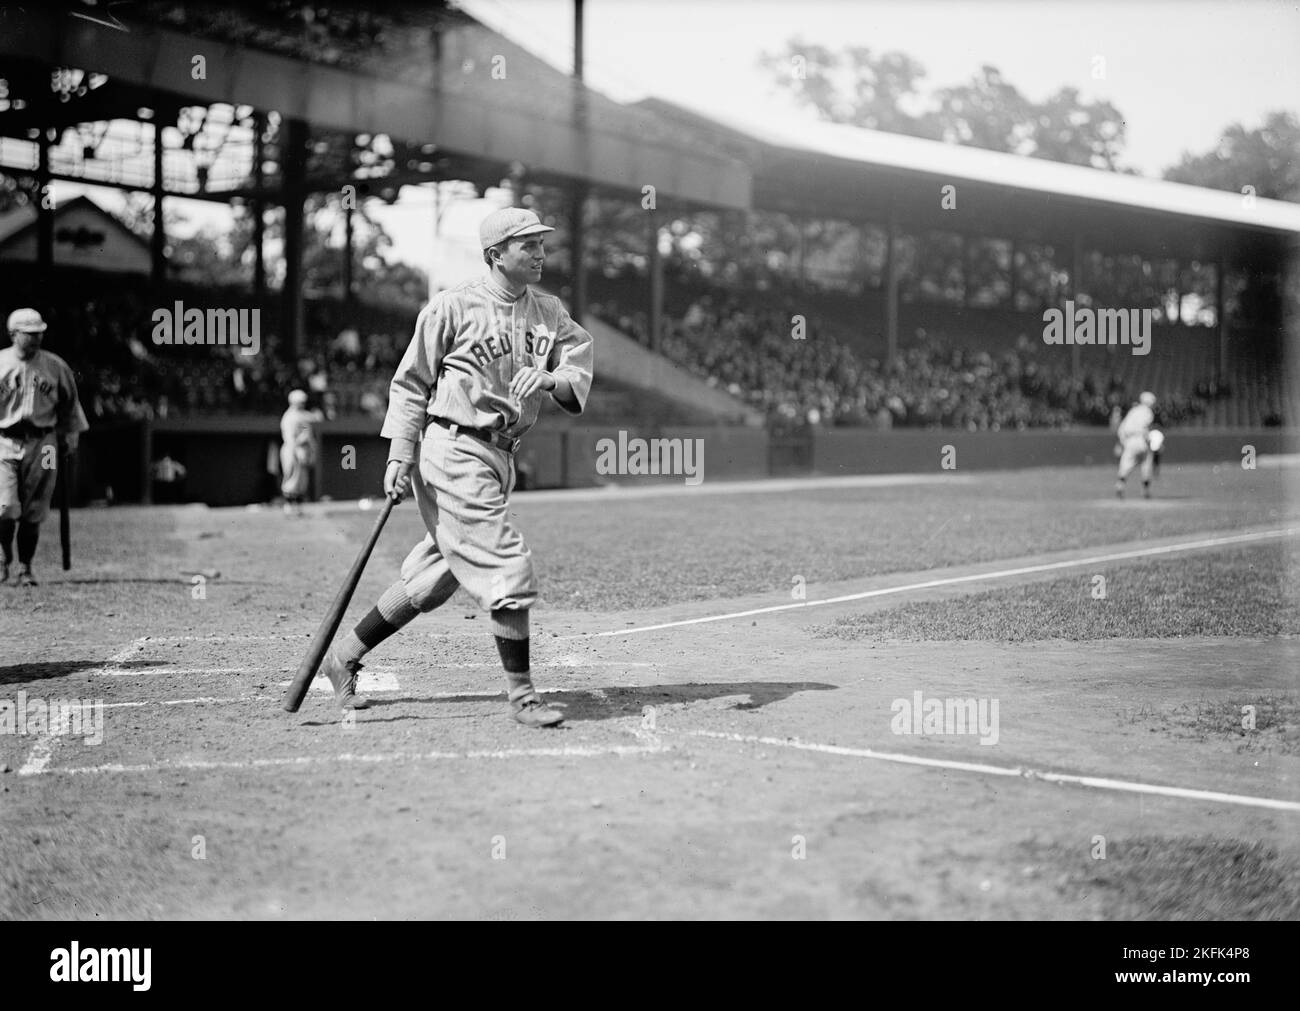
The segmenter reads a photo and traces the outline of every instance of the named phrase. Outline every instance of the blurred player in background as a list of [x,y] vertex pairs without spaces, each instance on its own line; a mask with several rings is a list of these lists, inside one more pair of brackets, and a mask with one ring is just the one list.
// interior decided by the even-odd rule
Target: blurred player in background
[[[1142,392],[1139,398],[1139,403],[1131,408],[1124,417],[1116,432],[1119,445],[1120,457],[1116,485],[1116,495],[1123,499],[1126,479],[1136,466],[1140,465],[1144,498],[1150,498],[1150,483],[1154,464],[1152,448],[1149,441],[1155,419],[1156,397],[1150,392]],[[1163,445],[1163,434],[1159,441]]]
[[292,390],[288,396],[289,407],[282,416],[280,425],[282,440],[280,452],[281,474],[281,489],[284,499],[284,512],[286,516],[302,516],[301,502],[309,495],[311,475],[317,459],[319,448],[315,425],[324,419],[320,411],[307,409],[308,394],[301,390]]
[[38,541],[40,525],[47,518],[61,460],[59,442],[67,455],[77,450],[80,433],[89,427],[78,398],[74,375],[70,367],[58,356],[41,348],[46,325],[37,310],[26,308],[11,312],[6,325],[13,345],[0,351],[0,546],[3,550],[0,583],[8,582],[13,558],[13,543],[16,530],[19,569],[14,581],[19,586],[37,586],[31,569]]
[[1163,432],[1154,428],[1149,432],[1148,443],[1152,458],[1152,478],[1159,478],[1161,455],[1165,440]]

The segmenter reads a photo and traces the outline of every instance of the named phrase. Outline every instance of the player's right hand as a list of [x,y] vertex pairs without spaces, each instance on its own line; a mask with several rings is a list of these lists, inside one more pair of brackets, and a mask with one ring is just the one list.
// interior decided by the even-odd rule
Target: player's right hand
[[410,491],[410,475],[412,464],[394,460],[388,463],[384,479],[384,491],[386,495],[398,502],[402,501]]

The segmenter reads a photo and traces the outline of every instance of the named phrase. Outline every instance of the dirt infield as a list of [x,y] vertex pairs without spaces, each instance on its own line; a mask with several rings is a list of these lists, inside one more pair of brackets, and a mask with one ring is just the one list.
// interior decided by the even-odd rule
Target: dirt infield
[[[626,555],[605,558],[611,605],[547,606],[534,615],[536,681],[567,714],[563,730],[529,731],[509,721],[487,623],[461,595],[375,652],[362,677],[377,706],[342,721],[318,683],[299,714],[284,714],[278,701],[367,519],[355,506],[323,506],[296,523],[274,513],[192,508],[125,509],[78,514],[80,569],[20,597],[4,589],[3,641],[20,645],[0,665],[0,699],[102,701],[102,742],[42,733],[0,735],[1,915],[7,918],[448,918],[499,919],[723,917],[1040,918],[1293,918],[1300,914],[1300,765],[1292,741],[1300,641],[1293,636],[931,641],[831,638],[819,630],[836,619],[914,601],[941,600],[1123,564],[1220,552],[1243,539],[1283,551],[1300,531],[1300,517],[1278,483],[1228,523],[1206,467],[1203,488],[1163,509],[1191,517],[1137,539],[1099,530],[1051,551],[1026,534],[1017,553],[995,538],[937,564],[902,567],[946,536],[922,527],[897,564],[809,582],[803,601],[789,592],[791,564],[750,593],[678,597],[630,572],[647,549],[625,533]],[[590,565],[581,536],[604,522],[634,530],[640,500],[527,503],[517,507],[550,584],[566,600],[567,573]],[[922,725],[921,701],[969,699],[996,723],[947,734]],[[356,617],[387,582],[412,533],[405,517],[367,572],[350,615]],[[870,485],[824,493],[839,521],[887,494]],[[1114,508],[1066,486],[1045,494],[1093,516]],[[697,537],[730,537],[727,515],[696,506]],[[890,504],[932,505],[932,488],[889,489]],[[792,512],[811,509],[805,494],[773,491]],[[214,569],[222,575],[195,583],[182,569]],[[556,547],[562,519],[574,543]]]

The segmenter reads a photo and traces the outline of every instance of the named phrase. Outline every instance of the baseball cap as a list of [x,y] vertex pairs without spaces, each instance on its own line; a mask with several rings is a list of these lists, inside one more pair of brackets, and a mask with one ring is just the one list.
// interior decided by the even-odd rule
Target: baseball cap
[[1154,406],[1156,402],[1156,398],[1154,394],[1148,391],[1140,393],[1139,402],[1148,407]]
[[288,395],[288,402],[292,405],[301,405],[308,402],[308,394],[304,391],[297,389],[293,389]]
[[554,231],[553,228],[543,225],[536,213],[522,208],[508,207],[489,214],[480,225],[480,234],[481,248],[485,250],[509,238],[527,236]]
[[23,308],[13,311],[9,316],[7,322],[7,331],[12,332],[44,332],[47,328],[40,314],[35,309],[27,308]]

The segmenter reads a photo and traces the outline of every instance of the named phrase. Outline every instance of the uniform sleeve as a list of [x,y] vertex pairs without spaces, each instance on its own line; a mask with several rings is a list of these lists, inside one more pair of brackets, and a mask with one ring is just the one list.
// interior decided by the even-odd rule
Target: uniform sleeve
[[433,394],[443,358],[449,348],[454,331],[453,307],[445,293],[436,297],[421,313],[417,321],[414,334],[390,384],[389,403],[380,436],[391,440],[389,459],[412,464],[416,457],[416,447],[426,424],[428,405]]
[[572,320],[566,309],[560,305],[556,340],[548,359],[548,367],[552,374],[567,381],[577,402],[576,410],[553,397],[562,410],[569,414],[580,415],[584,411],[593,378],[594,358],[594,343],[591,334]]
[[65,363],[61,376],[59,404],[56,413],[56,432],[61,435],[78,434],[89,429],[89,425],[79,400],[74,373]]

